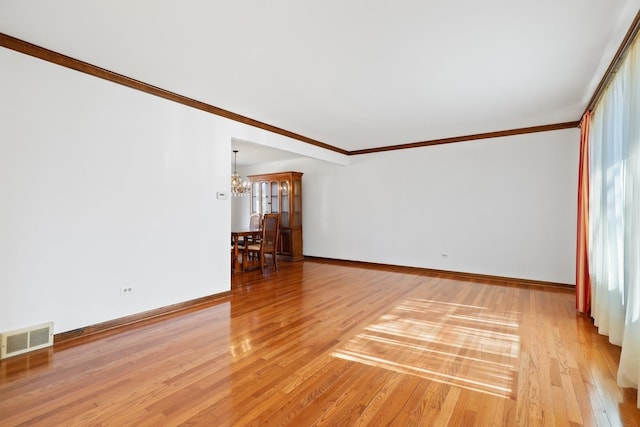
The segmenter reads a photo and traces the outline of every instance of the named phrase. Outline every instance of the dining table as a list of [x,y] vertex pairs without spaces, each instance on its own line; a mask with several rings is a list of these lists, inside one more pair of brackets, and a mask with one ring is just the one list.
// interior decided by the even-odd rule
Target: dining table
[[232,228],[231,232],[231,236],[233,248],[233,259],[234,261],[232,271],[235,273],[242,271],[242,265],[239,259],[239,242],[242,237],[246,242],[248,238],[254,237],[255,238],[259,238],[262,232],[260,229],[254,228]]

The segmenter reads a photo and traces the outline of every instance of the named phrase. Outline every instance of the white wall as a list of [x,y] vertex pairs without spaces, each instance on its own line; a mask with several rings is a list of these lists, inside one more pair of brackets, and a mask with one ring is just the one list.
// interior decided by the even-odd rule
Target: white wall
[[[230,137],[219,133],[211,115],[0,48],[0,100],[0,285],[3,309],[0,313],[0,332],[52,320],[57,333],[143,311],[224,291],[230,289],[230,271],[228,255],[229,202],[215,200],[215,190],[228,188]],[[134,293],[127,296],[120,295],[121,286],[133,286]]]
[[555,131],[357,156],[352,157],[350,166],[346,167],[305,159],[268,164],[245,169],[248,174],[295,170],[303,172],[303,235],[305,255],[484,274],[574,284],[577,166],[579,129]]
[[[232,228],[246,228],[249,226],[250,216],[250,193],[244,196],[232,197],[231,204]],[[244,181],[248,179],[245,174],[242,173],[243,169],[238,168],[238,172]]]

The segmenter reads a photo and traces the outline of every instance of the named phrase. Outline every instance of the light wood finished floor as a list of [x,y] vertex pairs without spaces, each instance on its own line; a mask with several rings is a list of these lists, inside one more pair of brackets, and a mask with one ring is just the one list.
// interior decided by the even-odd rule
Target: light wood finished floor
[[614,381],[620,350],[597,333],[588,318],[575,315],[573,293],[565,289],[501,283],[434,274],[418,270],[318,260],[282,264],[280,272],[235,274],[232,294],[215,303],[89,341],[0,362],[0,426],[170,426],[174,425],[337,426],[381,425],[400,426],[632,426],[640,423],[635,390],[621,390]]

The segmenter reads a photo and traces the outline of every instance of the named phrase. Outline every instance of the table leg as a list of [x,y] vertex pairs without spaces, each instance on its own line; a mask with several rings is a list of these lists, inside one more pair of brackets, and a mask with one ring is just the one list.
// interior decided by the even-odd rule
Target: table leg
[[237,273],[242,271],[242,265],[239,260],[238,238],[236,237],[234,240],[234,273]]

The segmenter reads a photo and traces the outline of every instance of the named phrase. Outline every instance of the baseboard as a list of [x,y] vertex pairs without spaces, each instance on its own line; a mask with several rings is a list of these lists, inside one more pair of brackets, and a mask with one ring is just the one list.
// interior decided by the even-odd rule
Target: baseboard
[[209,305],[217,303],[229,296],[232,291],[228,291],[217,294],[203,297],[127,316],[92,325],[60,333],[54,335],[54,348],[57,349],[71,345],[75,345],[82,341],[86,341],[102,337],[111,333],[122,332],[123,329],[129,327],[137,327],[156,320],[173,315],[182,314],[190,310],[202,308],[203,305]]
[[305,260],[323,262],[328,262],[345,265],[356,265],[362,268],[385,269],[413,274],[421,274],[431,276],[437,276],[455,279],[470,280],[486,283],[498,283],[503,284],[550,287],[575,291],[575,285],[571,284],[527,279],[462,272],[414,267],[358,261],[330,258],[309,256],[305,256]]

